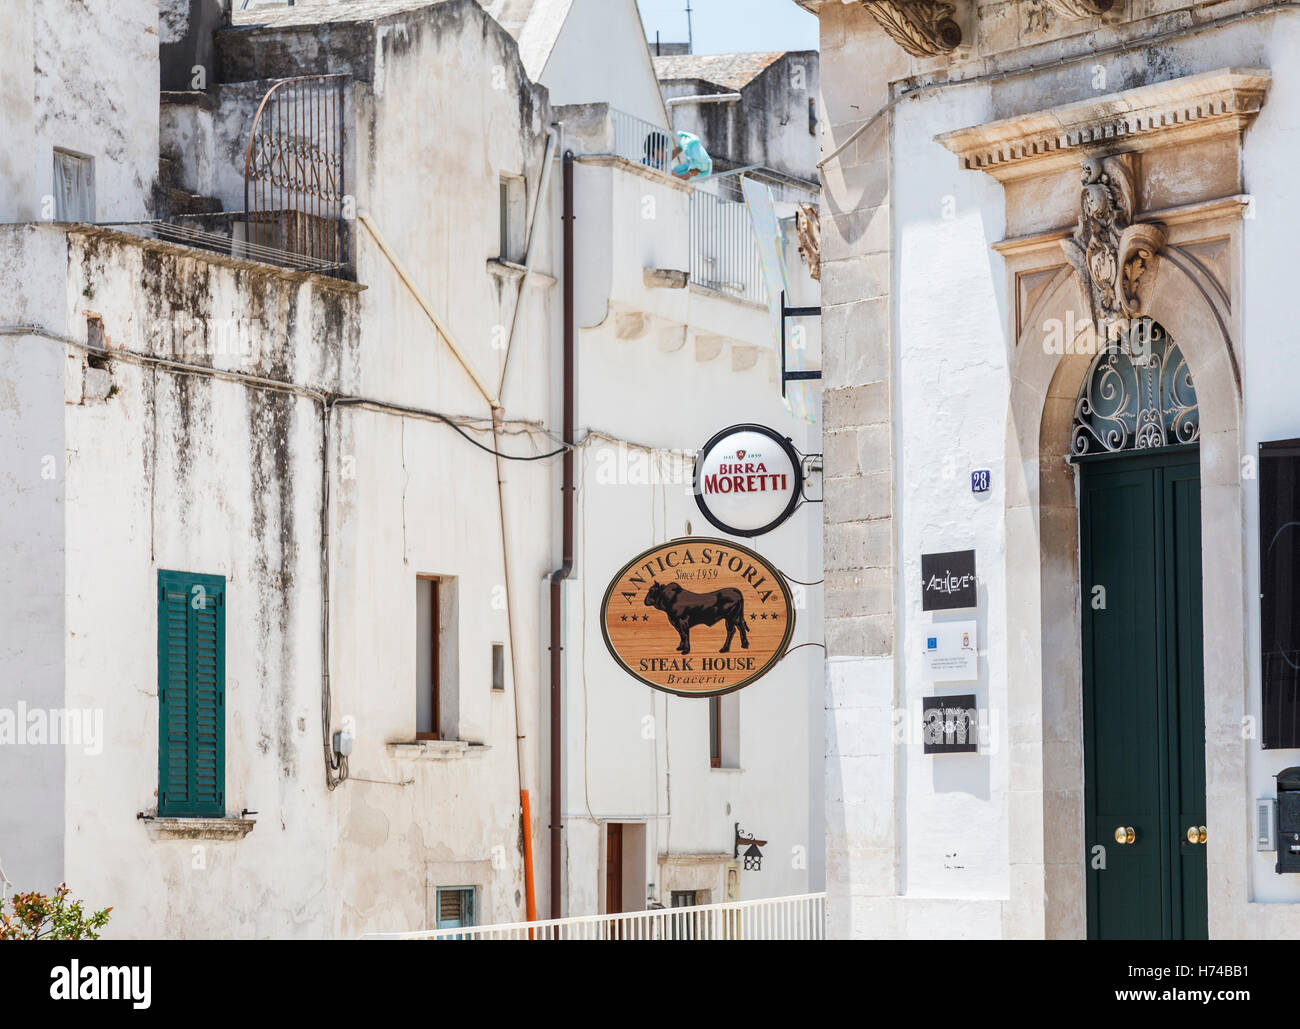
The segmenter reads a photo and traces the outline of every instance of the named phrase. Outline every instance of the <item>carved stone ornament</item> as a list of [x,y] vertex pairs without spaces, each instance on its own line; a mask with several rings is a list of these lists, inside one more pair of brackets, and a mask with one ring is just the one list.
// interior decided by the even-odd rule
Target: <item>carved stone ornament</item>
[[954,4],[929,0],[862,0],[864,6],[871,15],[906,52],[917,57],[932,57],[950,53],[960,45],[962,38],[961,28],[954,19],[955,9]]
[[1154,275],[1154,259],[1165,245],[1165,226],[1154,222],[1134,224],[1133,156],[1127,154],[1086,160],[1082,164],[1082,185],[1079,222],[1071,238],[1060,241],[1066,256],[1088,290],[1095,329],[1105,339],[1112,340],[1127,334],[1131,320],[1143,314],[1142,295],[1143,281]]
[[1042,0],[1042,2],[1059,14],[1067,18],[1087,18],[1109,13],[1122,6],[1122,0]]

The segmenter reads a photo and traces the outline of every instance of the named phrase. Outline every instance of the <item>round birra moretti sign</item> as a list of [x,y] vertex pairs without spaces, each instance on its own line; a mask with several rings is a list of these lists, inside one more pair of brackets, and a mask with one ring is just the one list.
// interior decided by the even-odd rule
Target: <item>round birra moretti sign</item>
[[687,537],[639,553],[614,576],[601,605],[601,626],[606,645],[617,662],[632,676],[655,689],[684,696],[714,696],[749,685],[769,671],[784,654],[793,631],[794,611],[791,594],[781,573],[759,555],[739,545],[720,539]]
[[770,428],[754,424],[741,424],[724,429],[707,442],[696,457],[694,489],[696,501],[702,513],[716,527],[733,535],[751,537],[770,531],[784,522],[798,506],[802,488],[802,469],[799,457],[789,440]]

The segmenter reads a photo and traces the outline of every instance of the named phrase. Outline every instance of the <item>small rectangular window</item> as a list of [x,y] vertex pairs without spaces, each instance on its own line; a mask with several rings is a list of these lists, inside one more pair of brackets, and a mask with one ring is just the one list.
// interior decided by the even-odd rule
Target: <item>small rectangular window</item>
[[492,646],[492,691],[503,692],[505,688],[505,650],[504,645],[495,642]]
[[225,616],[224,576],[159,570],[158,577],[158,651],[159,745],[158,813],[163,816],[218,817],[225,815],[224,794],[225,749],[224,730]]
[[519,264],[525,260],[526,241],[525,212],[525,180],[520,176],[504,175],[500,177],[499,192],[499,260]]
[[475,904],[475,887],[451,887],[437,889],[437,929],[462,928],[476,925]]
[[728,694],[709,698],[708,721],[710,768],[736,769],[740,768],[739,753],[739,690]]
[[808,104],[808,129],[809,133],[815,135],[817,130],[818,120],[816,108],[816,101],[815,97],[809,97]]
[[447,576],[421,575],[417,577],[416,610],[416,663],[415,676],[416,738],[427,740],[453,740],[458,738],[458,660],[456,578]]
[[435,577],[420,577],[417,581],[417,739],[440,739],[440,704],[439,673],[440,655],[439,580]]
[[68,222],[95,222],[94,165],[92,157],[57,148],[54,150],[53,185],[56,220]]

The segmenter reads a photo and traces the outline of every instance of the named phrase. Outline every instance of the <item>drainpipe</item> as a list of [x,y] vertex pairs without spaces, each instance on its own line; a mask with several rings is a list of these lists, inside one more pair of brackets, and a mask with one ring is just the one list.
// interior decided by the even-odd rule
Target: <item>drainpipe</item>
[[563,366],[563,442],[567,445],[562,460],[562,565],[550,575],[550,891],[551,917],[557,919],[562,917],[562,719],[562,615],[563,581],[569,577],[573,568],[574,532],[574,343],[575,333],[574,288],[573,193],[574,153],[567,149],[563,156],[563,198],[562,221],[563,257]]

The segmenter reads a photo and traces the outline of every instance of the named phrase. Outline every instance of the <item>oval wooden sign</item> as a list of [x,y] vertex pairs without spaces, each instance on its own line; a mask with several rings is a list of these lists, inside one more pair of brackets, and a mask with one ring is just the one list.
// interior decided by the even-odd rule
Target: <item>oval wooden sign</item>
[[656,689],[683,696],[717,696],[746,686],[767,673],[784,654],[794,627],[794,605],[784,577],[766,559],[746,548],[722,539],[688,537],[647,550],[629,561],[610,582],[601,606],[602,635],[613,657],[631,676]]

